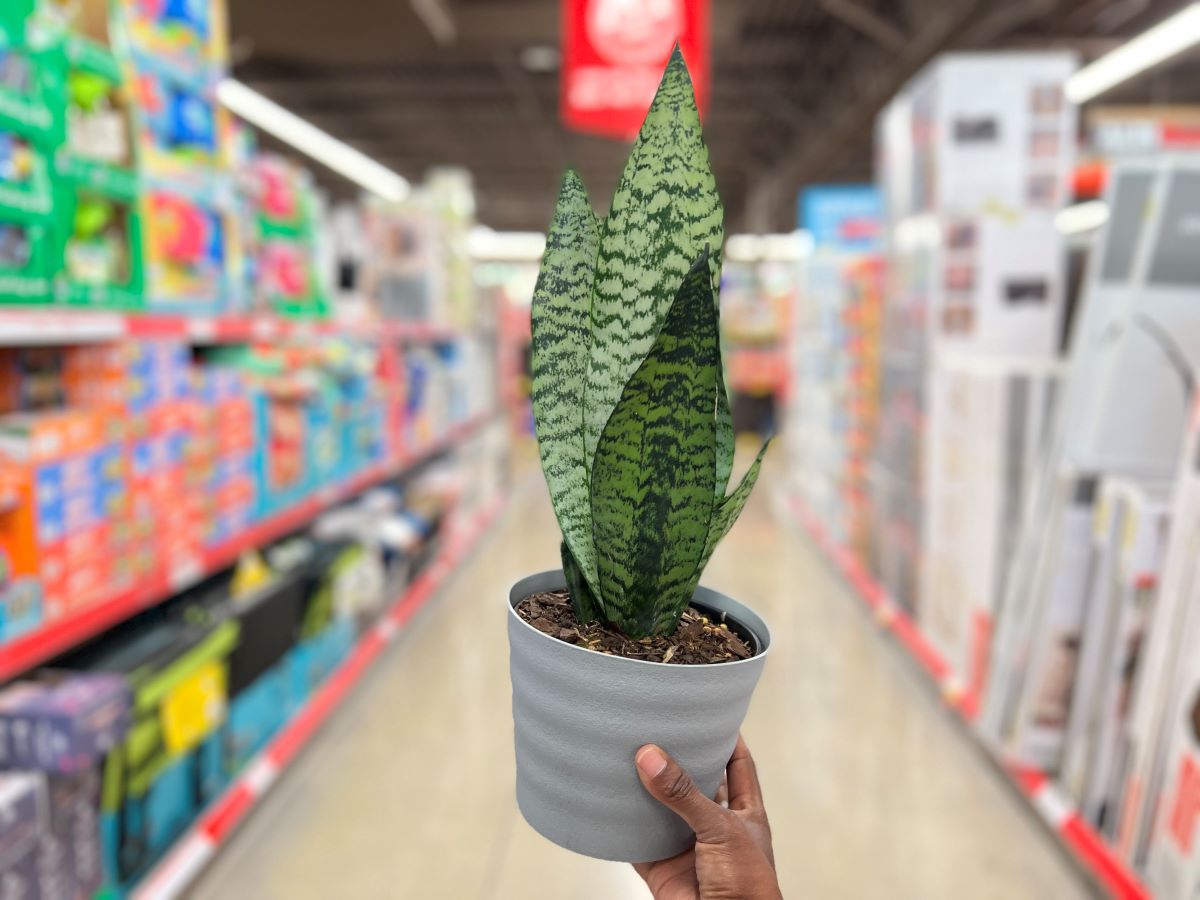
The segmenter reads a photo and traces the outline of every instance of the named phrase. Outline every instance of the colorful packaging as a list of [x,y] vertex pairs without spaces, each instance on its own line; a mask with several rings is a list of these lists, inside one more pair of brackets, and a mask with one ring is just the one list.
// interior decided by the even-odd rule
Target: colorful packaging
[[123,677],[103,674],[45,673],[38,680],[14,683],[0,692],[0,768],[33,769],[59,774],[84,773],[123,739],[129,723],[131,695]]

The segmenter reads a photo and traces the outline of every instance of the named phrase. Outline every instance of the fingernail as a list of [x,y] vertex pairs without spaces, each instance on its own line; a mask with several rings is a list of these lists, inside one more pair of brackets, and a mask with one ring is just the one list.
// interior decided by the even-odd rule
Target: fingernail
[[653,745],[647,745],[637,754],[636,763],[639,769],[649,778],[653,778],[660,774],[667,766],[667,760],[663,752],[657,747]]

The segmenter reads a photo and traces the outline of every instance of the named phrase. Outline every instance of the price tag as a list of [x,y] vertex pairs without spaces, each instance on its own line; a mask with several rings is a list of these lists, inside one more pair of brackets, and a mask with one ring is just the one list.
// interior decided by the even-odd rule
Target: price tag
[[213,660],[204,664],[172,690],[162,702],[161,717],[165,747],[172,756],[183,754],[193,749],[225,719],[227,693],[225,668]]

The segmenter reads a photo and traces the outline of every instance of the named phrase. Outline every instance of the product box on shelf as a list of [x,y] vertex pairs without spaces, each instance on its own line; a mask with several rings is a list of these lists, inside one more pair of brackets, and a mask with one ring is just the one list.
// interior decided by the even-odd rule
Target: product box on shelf
[[28,772],[0,772],[0,872],[4,873],[4,885],[10,896],[32,896],[36,876],[36,856],[39,832],[45,815],[44,781],[36,774]]
[[3,65],[4,76],[0,83],[0,132],[16,133],[46,150],[62,142],[65,106],[63,102],[65,73],[64,34],[59,23],[35,15],[35,5],[27,0],[10,0],[0,17],[0,61]]
[[918,605],[918,623],[944,656],[968,697],[978,699],[984,689],[989,667],[993,625],[1003,599],[1005,578],[1029,481],[1048,437],[1060,369],[1053,361],[947,356],[933,368],[929,394],[930,424],[926,440],[924,592]]
[[0,769],[33,769],[64,775],[80,773],[90,768],[124,738],[129,724],[131,697],[129,689],[123,678],[115,675],[43,672],[34,680],[18,682],[0,690]]
[[1200,665],[1194,652],[1183,656],[1177,699],[1166,722],[1169,745],[1165,762],[1165,786],[1158,814],[1158,827],[1150,853],[1149,878],[1157,896],[1165,898],[1191,898],[1200,890]]
[[59,245],[55,254],[62,264],[55,293],[59,301],[82,306],[138,310],[144,302],[144,243],[139,202],[140,180],[134,168],[130,102],[119,63],[110,50],[91,38],[73,35],[66,42],[67,71],[67,116],[66,141],[56,154],[55,227]]
[[35,583],[40,590],[44,618],[53,619],[92,603],[106,589],[121,581],[123,573],[113,566],[117,531],[112,527],[126,509],[123,490],[124,462],[119,445],[100,415],[91,410],[76,409],[42,413],[0,416],[0,476],[12,501],[0,517],[0,546],[7,562],[8,586]]
[[430,211],[414,200],[401,207],[369,199],[364,213],[368,250],[364,279],[367,295],[371,297],[380,316],[388,320],[443,323],[447,320],[438,256],[437,223]]
[[119,60],[108,47],[92,37],[71,34],[66,41],[66,123],[65,142],[58,150],[55,169],[58,175],[84,187],[125,197],[133,196],[139,187],[135,167],[131,101]]
[[1116,778],[1120,801],[1115,833],[1118,850],[1127,862],[1140,868],[1145,865],[1152,845],[1159,856],[1157,870],[1176,869],[1173,875],[1162,875],[1174,884],[1182,884],[1189,854],[1178,838],[1187,836],[1177,829],[1174,837],[1165,836],[1167,806],[1186,799],[1185,763],[1189,736],[1187,703],[1195,700],[1196,678],[1194,650],[1200,637],[1200,414],[1200,406],[1196,406],[1173,492],[1170,531],[1154,611],[1134,682],[1130,708],[1123,725],[1120,742],[1122,759]]
[[109,878],[123,886],[143,872],[181,833],[206,799],[197,787],[215,744],[213,736],[227,717],[228,660],[238,641],[238,625],[232,621],[206,625],[168,620],[108,636],[105,640],[68,658],[63,666],[74,671],[112,673],[127,681],[133,696],[133,720],[124,742],[104,760],[101,829]]
[[236,227],[232,214],[226,210],[173,190],[152,186],[142,195],[141,208],[145,243],[146,303],[152,309],[193,314],[208,314],[223,311],[236,291],[238,258],[233,243]]
[[49,159],[26,139],[0,127],[0,302],[22,304],[46,303],[52,299],[52,277],[57,269],[54,235],[51,218],[52,196]]
[[199,89],[148,73],[139,73],[135,85],[140,124],[139,147],[142,166],[157,179],[189,183],[224,164],[221,136],[220,107],[212,90],[208,88]]
[[60,302],[78,306],[125,310],[139,310],[144,304],[145,281],[141,219],[136,188],[130,194],[84,187],[64,177],[56,189],[57,236],[62,245],[55,253],[62,264],[57,280],[56,297]]
[[46,817],[38,842],[38,888],[34,895],[40,897],[93,897],[104,884],[105,875],[99,819],[101,779],[98,763],[71,775],[42,775],[46,797]]
[[991,677],[1015,683],[1017,691],[1012,741],[1013,755],[1026,764],[1057,772],[1060,767],[1079,655],[1084,607],[1086,603],[1093,548],[1091,539],[1100,480],[1095,472],[1061,476],[1057,486],[1059,498],[1044,553],[1046,564],[1042,573],[1046,601],[1039,610],[1033,633],[1038,636],[1020,678],[1007,671],[993,671]]
[[252,220],[247,226],[254,234],[246,242],[254,247],[255,260],[257,307],[274,311],[288,316],[321,317],[329,312],[328,300],[323,286],[317,249],[316,232],[318,228],[316,190],[307,171],[281,157],[268,154],[256,154],[246,163],[246,171],[238,182],[245,194]]
[[1105,834],[1115,834],[1116,798],[1125,756],[1120,737],[1131,701],[1132,687],[1142,661],[1145,638],[1152,620],[1169,521],[1169,486],[1138,483],[1130,479],[1106,478],[1102,485],[1095,518],[1092,559],[1076,669],[1060,780],[1083,814]]
[[139,69],[150,75],[192,84],[203,84],[211,80],[214,74],[227,66],[228,54],[225,4],[219,0],[175,0],[165,3],[146,3],[141,0],[116,0],[112,8],[117,26],[123,33]]

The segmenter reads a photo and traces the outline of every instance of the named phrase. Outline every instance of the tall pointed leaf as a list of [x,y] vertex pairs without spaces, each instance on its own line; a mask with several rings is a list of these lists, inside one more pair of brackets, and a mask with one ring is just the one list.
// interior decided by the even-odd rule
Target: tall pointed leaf
[[575,171],[565,173],[532,303],[532,402],[540,456],[554,510],[565,541],[593,592],[598,592],[598,579],[592,535],[588,489],[589,463],[584,454],[583,431],[583,399],[590,340],[589,316],[594,269],[599,246],[599,226],[583,183]]
[[687,588],[705,551],[714,504],[716,426],[713,407],[718,365],[717,323],[708,258],[705,251],[683,281],[649,354],[629,381],[603,431],[592,470],[592,515],[601,586],[600,600],[605,618],[634,638],[673,627],[690,598]]
[[731,476],[735,452],[735,438],[730,401],[725,382],[723,359],[718,370],[718,382],[716,388],[716,487],[715,495],[718,503],[724,500]]
[[770,444],[769,439],[760,450],[756,458],[733,493],[723,499],[718,499],[714,510],[706,540],[705,549],[693,578],[687,590],[689,598],[698,584],[703,570],[709,561],[719,542],[726,536],[741,514],[760,474],[763,459]]
[[718,284],[723,234],[723,212],[703,138],[691,80],[678,47],[672,56],[619,183],[601,239],[592,306],[593,337],[585,396],[585,454],[592,461],[602,432],[630,376],[649,352],[678,287],[702,249],[709,246],[711,275]]

